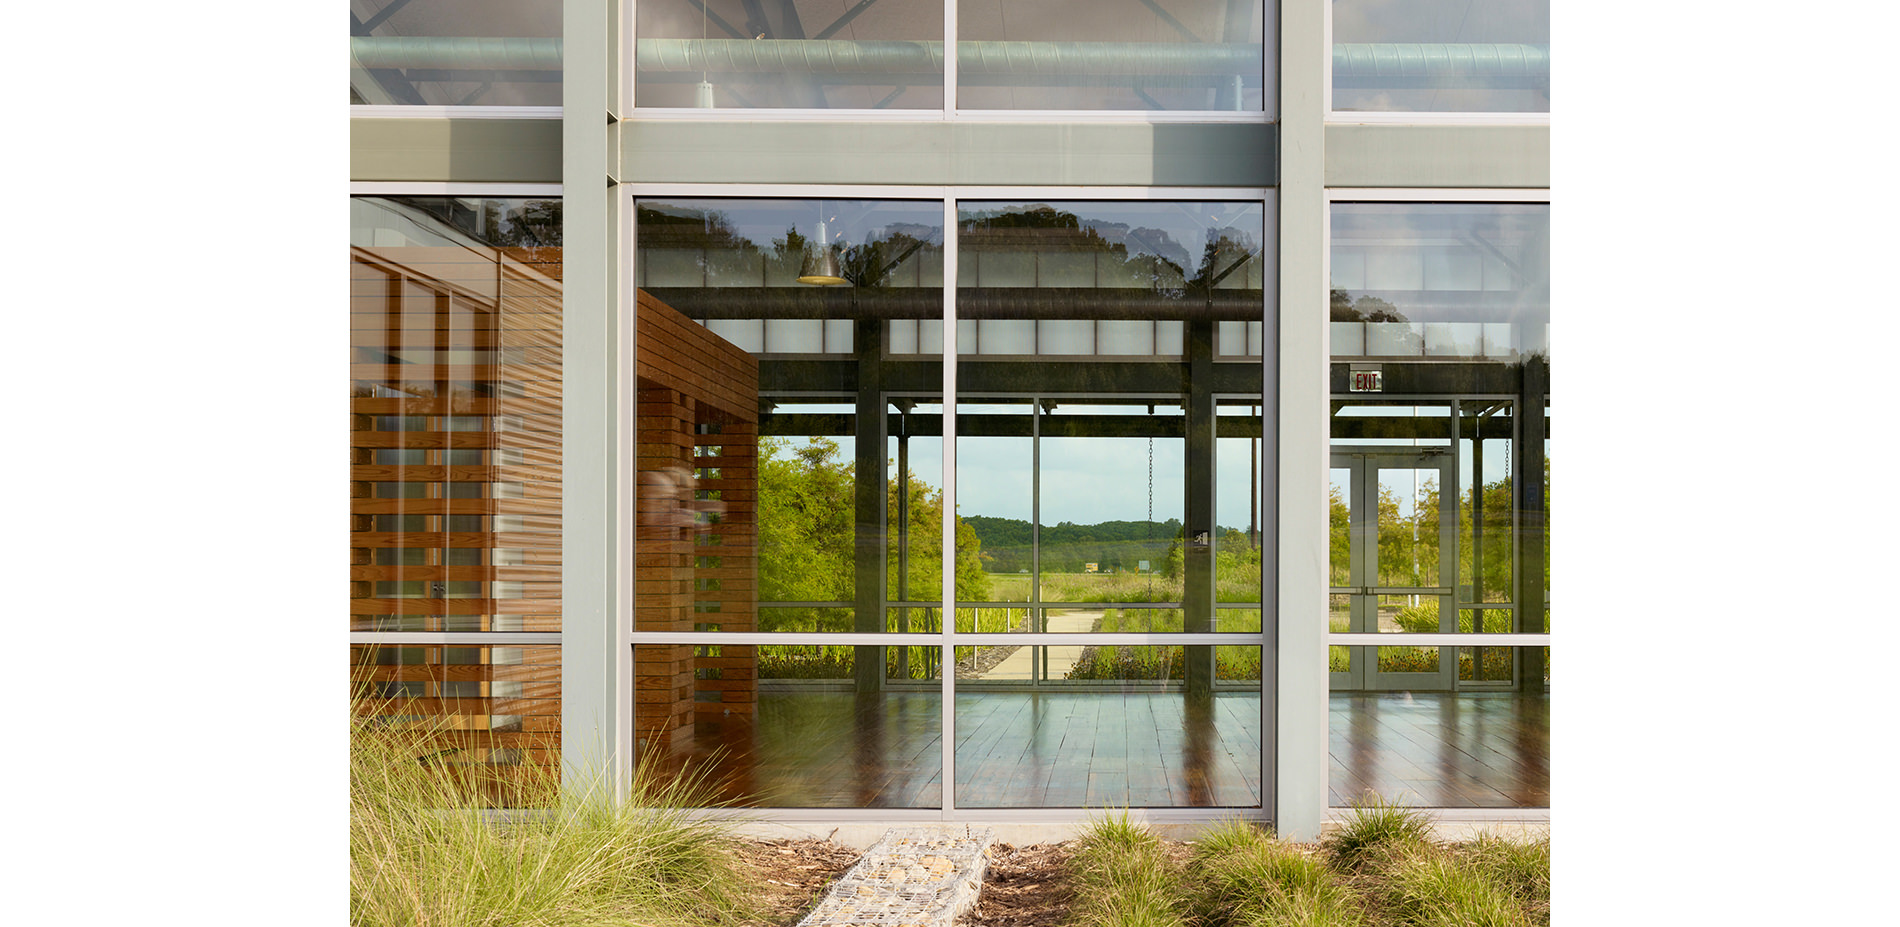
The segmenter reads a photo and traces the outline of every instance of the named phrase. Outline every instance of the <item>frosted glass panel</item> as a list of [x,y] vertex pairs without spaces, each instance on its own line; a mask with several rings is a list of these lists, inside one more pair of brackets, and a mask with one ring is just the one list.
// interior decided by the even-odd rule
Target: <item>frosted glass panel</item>
[[1035,354],[1035,322],[1026,320],[983,320],[977,323],[977,352],[984,354]]
[[1142,321],[1105,321],[1095,323],[1098,353],[1110,355],[1143,355],[1152,354],[1154,349],[1154,323]]
[[1475,357],[1479,355],[1479,338],[1481,327],[1478,323],[1426,323],[1425,328],[1425,353],[1429,356],[1448,356]]
[[1424,336],[1422,323],[1367,323],[1368,335],[1368,345],[1367,354],[1373,356],[1416,356],[1422,353]]
[[1087,321],[1067,320],[1063,321],[1046,321],[1038,323],[1038,341],[1039,353],[1055,355],[1084,355],[1097,353],[1095,342],[1095,323]]

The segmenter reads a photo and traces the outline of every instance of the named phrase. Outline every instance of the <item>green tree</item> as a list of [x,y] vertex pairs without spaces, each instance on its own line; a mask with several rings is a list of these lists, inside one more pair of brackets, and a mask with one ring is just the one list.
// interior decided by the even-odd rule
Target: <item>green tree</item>
[[[812,438],[802,446],[780,437],[760,440],[758,509],[759,541],[758,575],[760,601],[851,601],[855,582],[854,547],[854,465],[838,458],[838,443],[824,438]],[[816,630],[821,617],[815,608],[794,613],[774,608],[760,623],[763,630]]]

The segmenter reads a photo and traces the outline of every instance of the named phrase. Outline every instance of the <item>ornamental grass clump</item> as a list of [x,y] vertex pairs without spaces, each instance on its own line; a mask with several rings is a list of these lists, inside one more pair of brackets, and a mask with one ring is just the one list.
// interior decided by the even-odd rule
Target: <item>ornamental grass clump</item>
[[[426,730],[381,729],[360,725],[352,730],[350,766],[351,923],[363,927],[456,927],[482,925],[642,925],[646,927],[689,927],[730,922],[746,913],[740,881],[721,826],[691,817],[684,809],[712,804],[703,784],[690,779],[659,782],[639,775],[630,783],[626,802],[614,803],[602,778],[564,798],[554,770],[532,766],[451,765],[444,761],[458,754]],[[514,811],[494,811],[497,797]]]
[[1287,924],[1303,927],[1360,927],[1366,922],[1352,891],[1328,868],[1324,859],[1273,839],[1270,834],[1240,822],[1231,821],[1216,826],[1196,842],[1187,870],[1190,909],[1197,924],[1207,927],[1280,927]]
[[1159,839],[1124,813],[1095,821],[1081,839],[1069,865],[1075,893],[1067,922],[1098,927],[1185,927],[1185,901],[1181,887],[1181,872],[1168,856]]
[[1545,835],[1533,841],[1521,843],[1490,835],[1483,835],[1473,843],[1461,848],[1461,858],[1471,867],[1514,895],[1533,920],[1540,923],[1548,923],[1550,904],[1550,838]]
[[1419,927],[1531,927],[1538,922],[1514,894],[1511,888],[1490,877],[1480,866],[1448,849],[1427,844],[1389,844],[1372,854],[1378,873],[1377,884],[1382,907],[1393,915],[1394,922]]
[[1357,866],[1375,849],[1428,842],[1433,834],[1431,820],[1422,812],[1369,793],[1356,802],[1338,831],[1325,841],[1325,845],[1339,863],[1347,868]]

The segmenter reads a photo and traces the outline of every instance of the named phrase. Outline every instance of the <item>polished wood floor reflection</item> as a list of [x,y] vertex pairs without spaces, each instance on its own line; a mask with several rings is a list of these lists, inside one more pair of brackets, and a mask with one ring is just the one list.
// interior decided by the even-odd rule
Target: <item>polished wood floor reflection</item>
[[1370,790],[1386,800],[1427,807],[1549,807],[1549,733],[1548,696],[1503,692],[1423,693],[1333,693],[1329,708],[1329,805],[1346,806]]
[[[1261,801],[1259,696],[1226,692],[1198,702],[1180,694],[998,690],[957,694],[956,800],[959,808],[1102,807],[1258,807]],[[756,723],[733,716],[716,725],[704,724],[662,760],[671,771],[697,769],[733,803],[764,807],[938,808],[942,801],[940,696],[936,692],[900,691],[864,696],[841,690],[761,691]],[[1460,807],[1539,807],[1548,805],[1548,700],[1504,693],[1335,694],[1330,700],[1330,804],[1344,806],[1368,789],[1414,805]]]

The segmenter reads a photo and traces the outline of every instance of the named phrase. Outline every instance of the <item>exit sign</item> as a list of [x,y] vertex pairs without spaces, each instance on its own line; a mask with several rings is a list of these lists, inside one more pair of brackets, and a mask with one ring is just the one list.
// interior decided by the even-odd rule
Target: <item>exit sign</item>
[[1378,370],[1349,370],[1350,381],[1349,392],[1382,392],[1382,372]]

